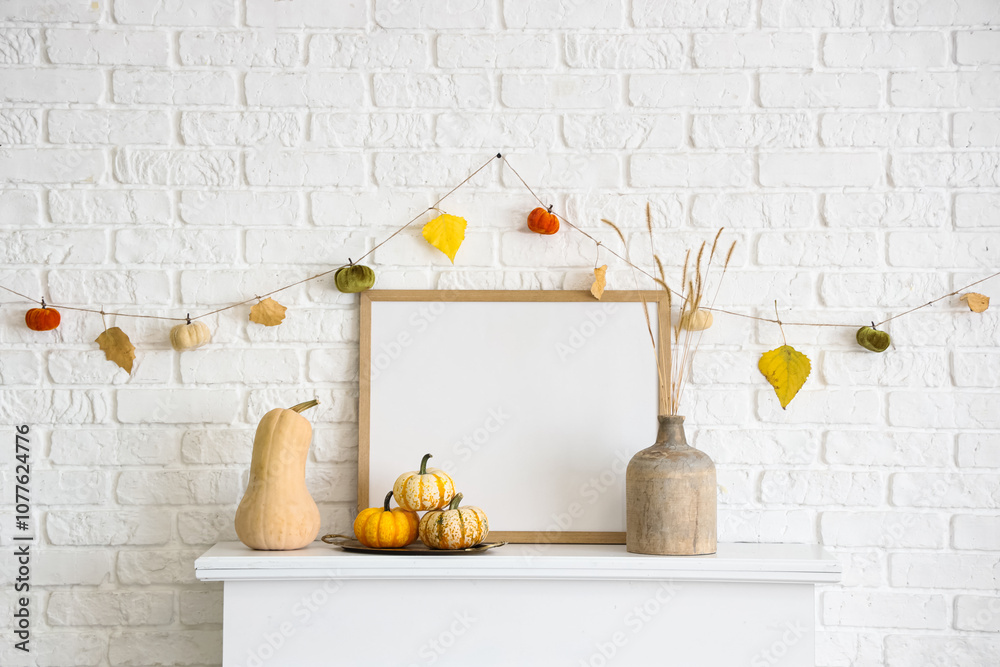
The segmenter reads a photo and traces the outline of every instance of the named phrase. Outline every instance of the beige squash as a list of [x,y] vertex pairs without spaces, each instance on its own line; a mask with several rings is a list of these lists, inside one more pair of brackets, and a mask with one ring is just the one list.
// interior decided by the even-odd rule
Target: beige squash
[[315,399],[287,409],[274,409],[265,414],[259,424],[255,435],[248,486],[236,512],[235,526],[238,537],[246,545],[257,550],[290,550],[302,548],[314,541],[320,529],[320,515],[317,505],[310,495],[305,483],[305,468],[312,431],[311,423],[299,413],[318,404]]
[[189,318],[187,323],[174,326],[170,331],[170,338],[171,344],[174,349],[179,351],[196,348],[206,344],[211,341],[211,333],[207,325],[199,321],[192,322]]

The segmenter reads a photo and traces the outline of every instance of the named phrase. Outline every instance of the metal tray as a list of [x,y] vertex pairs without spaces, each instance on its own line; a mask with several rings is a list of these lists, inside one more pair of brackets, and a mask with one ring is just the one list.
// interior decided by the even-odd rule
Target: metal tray
[[356,539],[340,535],[325,535],[322,539],[323,543],[331,544],[349,552],[385,555],[420,555],[437,556],[464,555],[481,553],[493,548],[504,546],[508,542],[484,542],[469,548],[449,550],[439,549],[432,549],[419,542],[412,543],[402,548],[373,548],[364,546]]

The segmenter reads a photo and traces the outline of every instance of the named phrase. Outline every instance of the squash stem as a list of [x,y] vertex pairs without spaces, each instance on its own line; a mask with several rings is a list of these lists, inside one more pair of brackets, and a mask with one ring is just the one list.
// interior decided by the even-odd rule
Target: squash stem
[[447,510],[453,510],[458,509],[460,503],[464,495],[458,492],[453,498],[449,504]]
[[384,503],[384,511],[389,513],[390,509],[390,500],[393,495],[393,491],[389,491],[385,498]]
[[289,409],[295,412],[300,413],[319,404],[319,401],[315,399],[308,401],[304,402],[291,407]]
[[426,475],[426,469],[428,460],[433,456],[429,453],[425,454],[421,461],[419,472],[420,475]]

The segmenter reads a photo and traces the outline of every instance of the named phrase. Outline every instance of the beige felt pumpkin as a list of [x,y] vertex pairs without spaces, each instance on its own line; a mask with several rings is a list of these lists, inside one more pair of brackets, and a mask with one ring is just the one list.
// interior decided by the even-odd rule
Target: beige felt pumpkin
[[443,470],[436,468],[427,468],[427,463],[432,455],[428,453],[422,458],[419,471],[408,472],[399,476],[393,486],[393,493],[397,503],[404,509],[415,511],[421,511],[442,508],[450,502],[455,494],[454,483],[450,476]]
[[211,333],[207,325],[199,321],[191,322],[189,318],[188,323],[178,325],[173,327],[170,332],[170,339],[172,347],[176,350],[180,351],[198,348],[210,342],[211,338]]
[[691,331],[700,331],[705,330],[711,327],[713,323],[713,316],[711,312],[703,309],[697,309],[692,312],[687,310],[681,318],[681,328]]
[[236,512],[235,527],[240,541],[253,549],[266,550],[289,550],[302,548],[315,540],[320,528],[320,513],[305,484],[305,466],[312,433],[311,423],[299,413],[319,403],[313,400],[285,409],[274,409],[265,414],[258,426],[255,437],[248,486]]
[[418,528],[419,537],[424,544],[433,549],[462,549],[472,547],[484,541],[489,531],[487,516],[481,508],[471,506],[459,508],[463,496],[459,492],[452,500],[447,509],[429,511],[421,518]]

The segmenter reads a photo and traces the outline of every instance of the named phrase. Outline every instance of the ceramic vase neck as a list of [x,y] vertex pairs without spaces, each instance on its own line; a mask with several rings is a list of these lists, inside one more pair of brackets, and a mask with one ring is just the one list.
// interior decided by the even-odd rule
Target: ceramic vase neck
[[677,415],[658,415],[659,425],[658,432],[655,445],[671,447],[687,446],[686,437],[683,425],[685,417]]

